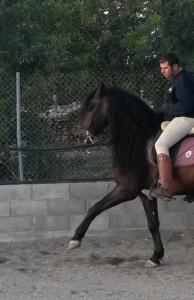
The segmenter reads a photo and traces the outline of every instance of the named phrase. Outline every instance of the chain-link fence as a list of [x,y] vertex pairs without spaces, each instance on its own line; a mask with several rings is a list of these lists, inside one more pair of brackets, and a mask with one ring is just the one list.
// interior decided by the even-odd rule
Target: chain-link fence
[[[7,183],[25,181],[67,180],[104,179],[113,177],[111,154],[109,146],[94,146],[90,148],[81,148],[72,133],[79,107],[85,97],[92,89],[96,88],[103,82],[107,85],[115,85],[138,94],[151,106],[162,104],[165,100],[164,91],[167,80],[160,75],[158,61],[159,57],[167,51],[174,51],[179,53],[182,63],[194,71],[193,43],[194,39],[194,5],[192,0],[152,1],[110,0],[76,1],[51,1],[47,0],[37,1],[25,1],[0,1],[0,38],[1,42],[0,53],[0,101],[1,105],[0,128],[0,183]],[[16,110],[16,80],[15,75],[4,75],[14,71],[20,70],[20,89],[21,111]],[[103,143],[109,136],[104,132],[95,140]]]
[[[116,72],[110,73],[104,72],[84,72],[64,74],[59,73],[46,77],[38,73],[28,77],[20,75],[20,82],[18,86],[20,90],[20,112],[17,111],[16,96],[16,79],[11,76],[2,78],[0,84],[1,88],[0,91],[1,113],[0,124],[1,128],[0,133],[0,165],[1,183],[20,182],[21,179],[25,182],[44,181],[66,181],[108,179],[113,177],[113,173],[111,155],[111,151],[107,145],[97,146],[93,145],[89,148],[79,144],[72,131],[80,105],[86,96],[92,89],[96,88],[103,82],[107,85],[115,85],[136,93],[142,97],[149,105],[154,106],[164,103],[164,92],[166,81],[160,74],[159,69],[154,68],[150,71]],[[96,140],[97,143],[107,141],[108,135],[105,130]],[[18,145],[18,126],[21,127],[21,140]],[[18,113],[21,113],[21,123],[18,124]],[[21,142],[21,147],[18,152],[18,148]],[[23,175],[21,178],[21,171]]]

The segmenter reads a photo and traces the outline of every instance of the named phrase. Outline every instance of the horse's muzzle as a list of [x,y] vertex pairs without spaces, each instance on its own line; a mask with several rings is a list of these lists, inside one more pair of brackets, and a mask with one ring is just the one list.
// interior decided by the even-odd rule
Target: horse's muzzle
[[75,136],[76,136],[77,139],[79,143],[92,144],[94,143],[93,138],[93,136],[86,130],[78,130]]

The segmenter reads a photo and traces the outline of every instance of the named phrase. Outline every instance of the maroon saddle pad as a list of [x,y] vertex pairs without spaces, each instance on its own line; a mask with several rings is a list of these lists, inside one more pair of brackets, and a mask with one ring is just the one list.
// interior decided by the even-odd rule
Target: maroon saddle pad
[[[170,157],[172,158],[173,166],[176,168],[185,167],[189,167],[194,166],[194,136],[187,136],[184,138],[172,147],[169,149]],[[148,143],[149,144],[148,149],[149,147],[149,160],[152,164],[156,165],[157,164],[155,147],[154,146],[161,133],[162,132],[160,132],[153,141]]]

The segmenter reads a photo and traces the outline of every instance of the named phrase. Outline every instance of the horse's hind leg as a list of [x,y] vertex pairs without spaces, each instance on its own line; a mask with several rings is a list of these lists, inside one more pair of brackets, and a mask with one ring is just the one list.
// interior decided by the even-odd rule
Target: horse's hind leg
[[71,250],[81,246],[81,242],[88,228],[96,216],[97,216],[104,211],[121,203],[129,200],[125,194],[125,193],[120,190],[117,185],[117,187],[106,196],[104,198],[89,209],[86,216],[82,222],[75,231],[75,233],[69,244],[68,250]]
[[164,255],[164,250],[160,235],[159,228],[158,208],[157,207],[157,200],[155,197],[153,200],[149,200],[145,195],[141,194],[140,197],[142,201],[145,211],[147,218],[148,223],[148,227],[151,233],[153,239],[154,245],[154,252],[150,259],[148,261],[145,266],[148,267],[156,267],[160,265],[160,259],[162,259]]

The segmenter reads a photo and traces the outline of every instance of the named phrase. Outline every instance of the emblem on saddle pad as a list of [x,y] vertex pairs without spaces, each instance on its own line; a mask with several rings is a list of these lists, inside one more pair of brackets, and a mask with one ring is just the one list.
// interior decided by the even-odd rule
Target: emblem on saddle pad
[[192,152],[193,151],[187,151],[185,155],[185,156],[189,158],[190,156],[191,158]]

